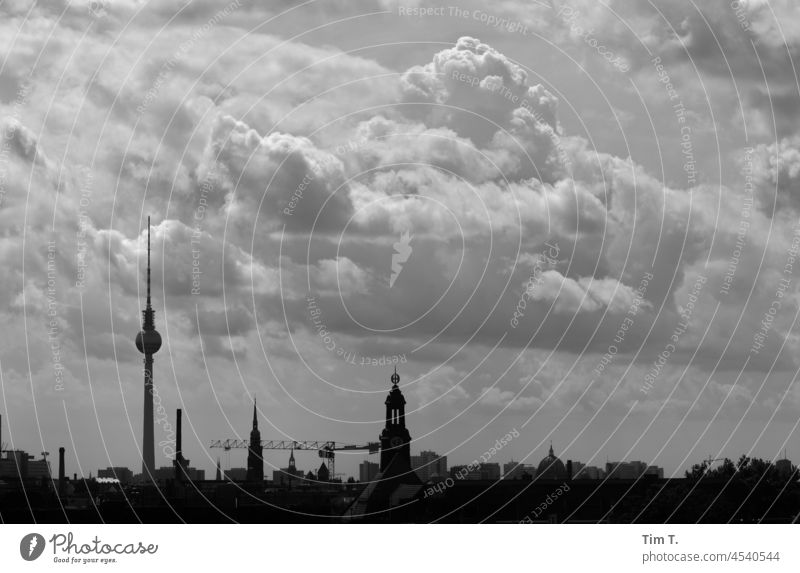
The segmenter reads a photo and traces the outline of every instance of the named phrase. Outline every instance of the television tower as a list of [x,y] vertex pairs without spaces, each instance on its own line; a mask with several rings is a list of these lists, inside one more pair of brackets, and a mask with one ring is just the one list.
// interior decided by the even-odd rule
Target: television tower
[[155,312],[152,308],[151,303],[150,234],[150,219],[148,215],[147,275],[147,288],[146,309],[142,311],[143,319],[142,328],[136,336],[136,346],[139,351],[144,354],[144,393],[142,453],[142,470],[143,478],[152,481],[155,474],[154,449],[153,381],[153,356],[160,348],[162,342],[161,337],[154,325],[154,316]]

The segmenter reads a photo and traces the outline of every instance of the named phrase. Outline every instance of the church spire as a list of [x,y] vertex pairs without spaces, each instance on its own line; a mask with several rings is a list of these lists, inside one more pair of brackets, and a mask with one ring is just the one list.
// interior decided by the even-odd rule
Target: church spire
[[259,482],[263,481],[263,447],[261,443],[261,436],[258,429],[257,414],[257,408],[256,399],[254,395],[253,413],[252,428],[250,434],[250,439],[248,449],[247,481],[252,482]]

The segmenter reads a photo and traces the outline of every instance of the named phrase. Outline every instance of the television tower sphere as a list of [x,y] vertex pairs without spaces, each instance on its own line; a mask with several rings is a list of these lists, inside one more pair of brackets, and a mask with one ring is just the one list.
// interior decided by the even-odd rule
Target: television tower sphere
[[144,354],[155,354],[160,349],[162,342],[161,335],[155,330],[142,330],[137,334],[135,343],[138,350]]
[[152,308],[151,301],[151,280],[150,257],[150,218],[148,215],[147,267],[147,285],[146,306],[142,313],[143,320],[141,329],[137,334],[135,342],[137,349],[146,356],[155,354],[161,348],[162,340],[160,335],[155,328],[155,321],[154,323],[155,312]]

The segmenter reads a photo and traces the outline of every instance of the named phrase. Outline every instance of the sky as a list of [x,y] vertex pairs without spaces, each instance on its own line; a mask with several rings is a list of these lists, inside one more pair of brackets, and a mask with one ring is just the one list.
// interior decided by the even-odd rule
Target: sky
[[[707,457],[800,458],[800,394],[797,359],[800,264],[800,87],[794,57],[800,50],[800,6],[790,0],[504,1],[493,3],[377,0],[257,1],[1,0],[0,21],[0,405],[4,446],[32,452],[67,450],[67,472],[87,475],[109,465],[140,468],[144,363],[134,344],[144,306],[147,218],[151,217],[153,307],[164,344],[155,357],[156,465],[170,464],[175,408],[184,409],[184,454],[197,468],[245,467],[246,452],[209,449],[212,439],[247,438],[256,397],[262,438],[364,444],[378,439],[394,365],[401,377],[413,452],[433,449],[454,464],[475,460],[513,429],[518,435],[489,461],[539,463],[551,444],[559,457],[602,467],[607,460],[642,460],[676,476]],[[336,472],[354,476],[367,453],[340,454]],[[266,451],[266,473],[287,465],[288,451]],[[307,472],[321,464],[314,452],[301,452],[296,464]]]

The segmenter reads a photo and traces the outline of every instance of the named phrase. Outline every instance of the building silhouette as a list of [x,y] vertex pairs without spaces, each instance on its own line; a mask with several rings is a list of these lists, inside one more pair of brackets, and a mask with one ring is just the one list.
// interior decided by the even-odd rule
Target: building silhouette
[[[156,469],[153,473],[153,477],[157,484],[166,484],[177,477],[174,464],[173,466],[162,466]],[[182,475],[185,479],[192,481],[201,481],[205,480],[205,470],[199,469],[187,465],[183,466]]]
[[459,480],[496,480],[500,479],[500,467],[499,463],[483,463],[464,465],[455,465],[450,468],[450,477]]
[[317,472],[316,479],[321,482],[326,482],[330,480],[330,474],[328,469],[324,462],[322,462]]
[[537,468],[536,476],[537,480],[563,480],[568,478],[568,473],[566,468],[562,461],[555,455],[551,444],[547,456],[541,460]]
[[301,483],[304,477],[303,471],[296,468],[296,464],[294,454],[293,448],[290,452],[288,467],[273,471],[273,484],[281,486],[290,486]]
[[449,467],[450,477],[454,479],[471,480],[480,480],[480,473],[477,468],[477,466],[473,466],[461,464]]
[[432,451],[421,451],[419,455],[415,456],[411,456],[411,464],[412,468],[417,474],[422,482],[426,482],[435,477],[445,477],[448,475],[447,460],[447,456],[441,456]]
[[503,479],[530,479],[534,477],[536,473],[536,467],[511,460],[503,465]]
[[231,468],[224,471],[224,476],[225,480],[230,481],[239,482],[246,481],[247,475],[247,468]]
[[359,466],[359,481],[363,483],[373,481],[377,475],[379,471],[379,464],[365,460]]
[[150,217],[148,216],[147,271],[146,309],[142,311],[143,319],[142,328],[136,336],[136,346],[140,353],[144,354],[144,395],[142,449],[142,474],[145,479],[154,477],[155,466],[154,455],[154,425],[153,402],[154,383],[153,376],[153,355],[158,352],[162,343],[161,336],[155,328],[154,319],[155,312],[151,304],[151,278],[150,255]]
[[489,480],[499,480],[501,476],[500,466],[499,463],[488,462],[479,464],[478,470],[480,474],[480,479]]
[[609,479],[616,479],[633,480],[645,475],[663,479],[663,468],[653,465],[649,465],[644,462],[638,461],[629,461],[627,462],[606,462],[605,477]]
[[[785,476],[789,476],[795,473],[796,469],[790,460],[785,458],[775,461],[775,467],[779,474]],[[663,469],[662,471],[662,477],[663,475]]]
[[584,466],[577,471],[574,475],[575,479],[590,479],[595,480],[602,479],[605,475],[603,470],[601,468],[594,466]]
[[133,481],[133,473],[128,467],[106,467],[108,468],[98,470],[97,475],[98,478],[111,479],[117,479],[119,483],[125,485]]
[[49,464],[45,458],[36,461],[33,456],[22,450],[6,450],[2,452],[5,456],[0,459],[0,478],[7,478],[23,480],[38,480],[43,478],[50,479],[51,475]]

